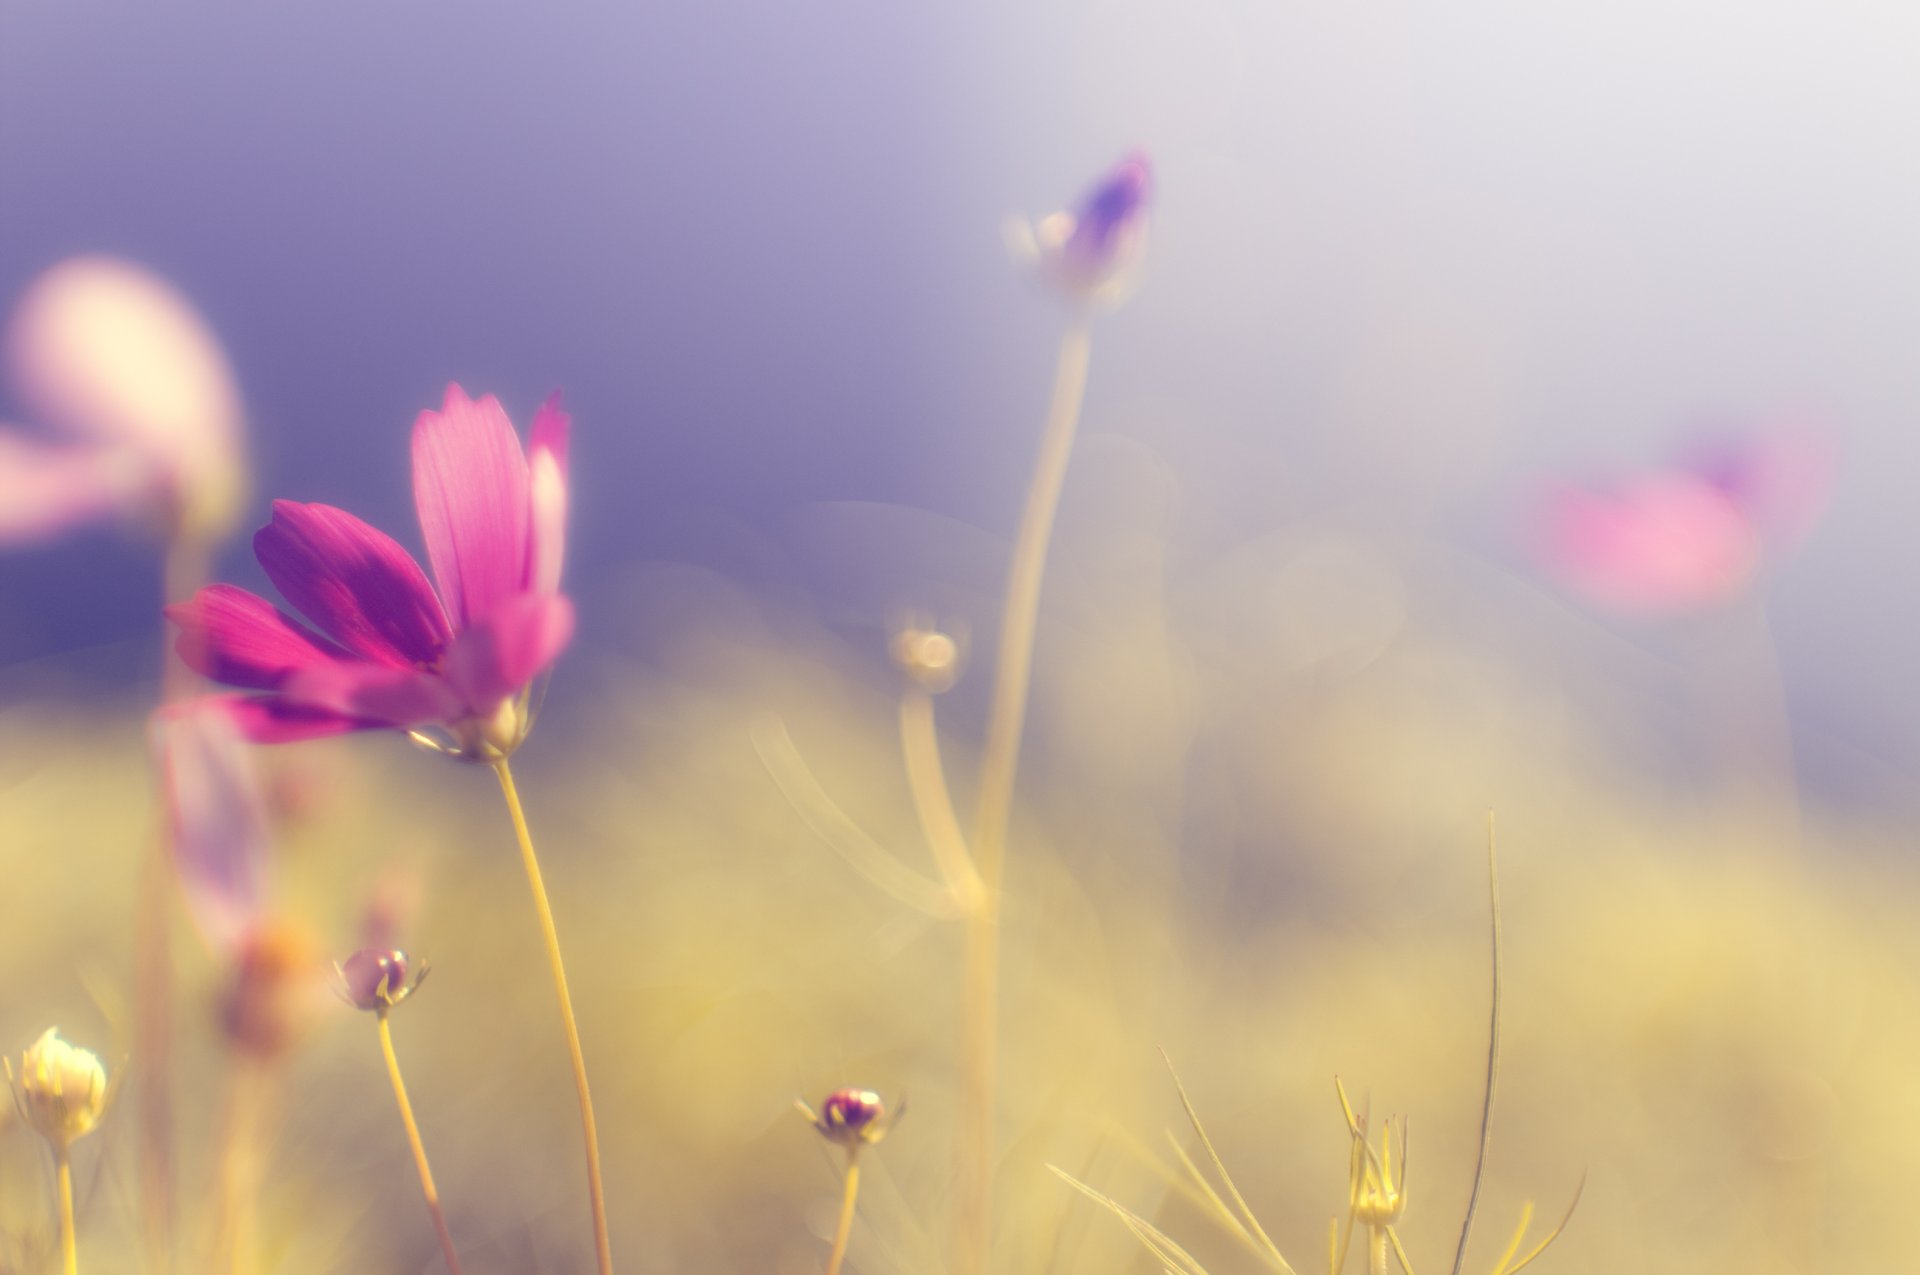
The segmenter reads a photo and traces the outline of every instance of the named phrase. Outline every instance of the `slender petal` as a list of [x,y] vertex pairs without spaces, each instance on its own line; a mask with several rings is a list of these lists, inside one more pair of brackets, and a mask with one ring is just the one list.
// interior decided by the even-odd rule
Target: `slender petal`
[[495,397],[471,400],[458,385],[451,385],[441,412],[424,411],[416,422],[413,438],[414,483],[416,504],[436,582],[456,630],[464,628],[521,590],[526,582],[530,500],[527,462],[510,421]]
[[268,814],[238,723],[215,702],[202,699],[165,712],[155,718],[154,735],[160,751],[176,867],[184,894],[203,938],[217,951],[233,952],[264,915]]
[[446,680],[437,674],[367,662],[355,662],[309,667],[290,677],[282,695],[291,703],[404,729],[431,722],[445,722],[461,715],[464,706]]
[[556,392],[542,407],[533,424],[528,450],[529,458],[531,505],[527,586],[536,592],[557,592],[563,568],[569,496],[568,469],[570,418],[561,406],[561,396]]
[[156,477],[154,469],[128,448],[49,445],[0,428],[0,546],[33,543],[55,536],[76,526],[139,506],[148,496]]
[[347,651],[302,627],[263,598],[232,585],[218,584],[203,589],[188,602],[167,608],[165,614],[181,630],[177,648],[182,659],[197,672],[221,684],[257,690],[276,690],[297,670],[352,659]]
[[392,538],[345,511],[322,504],[302,504],[285,500],[274,502],[272,522],[255,536],[254,551],[267,575],[290,603],[330,636],[355,653],[376,662],[403,667],[432,665],[451,635],[439,601],[418,564]]
[[552,594],[526,594],[514,599],[456,638],[445,659],[446,678],[473,709],[484,711],[517,692],[557,658],[572,638],[575,612],[569,598]]
[[392,728],[391,722],[349,716],[313,705],[298,703],[276,693],[250,696],[212,696],[207,701],[219,705],[249,741],[261,744],[287,743],[327,737],[355,731]]

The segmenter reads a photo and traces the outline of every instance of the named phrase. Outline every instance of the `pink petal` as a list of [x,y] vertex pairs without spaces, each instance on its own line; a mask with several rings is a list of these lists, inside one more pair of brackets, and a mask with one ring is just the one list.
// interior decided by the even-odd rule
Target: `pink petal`
[[204,702],[217,703],[247,739],[258,744],[288,743],[327,737],[354,731],[391,728],[390,723],[348,716],[315,706],[296,703],[276,694],[249,696],[214,696]]
[[217,950],[230,952],[264,915],[264,883],[269,836],[267,811],[239,724],[214,701],[190,702],[156,716],[154,728],[169,815],[173,856],[179,880],[202,937]]
[[442,412],[423,411],[416,423],[413,438],[414,489],[417,508],[434,575],[455,628],[463,628],[523,589],[528,570],[529,478],[526,459],[506,413],[492,396],[472,401],[458,385],[450,385]]
[[474,712],[484,713],[522,689],[557,658],[571,640],[574,628],[574,610],[570,599],[557,594],[527,594],[513,600],[455,638],[445,660],[445,675]]
[[561,407],[561,396],[557,391],[543,406],[534,421],[528,448],[531,502],[527,587],[537,592],[557,592],[563,567],[568,506],[568,465],[570,418]]
[[38,543],[79,525],[117,514],[133,514],[151,498],[156,474],[132,451],[107,447],[48,445],[0,428],[0,546]]
[[419,565],[391,538],[349,513],[327,505],[275,501],[272,522],[255,536],[254,548],[261,565],[280,592],[315,625],[356,654],[377,662],[401,666],[434,664],[451,633],[440,604]]
[[167,282],[137,265],[105,257],[76,257],[53,266],[32,283],[15,311],[6,336],[7,360],[20,395],[40,420],[79,435],[136,448],[170,475],[191,484],[231,485],[239,467],[241,407],[235,380],[221,345],[191,304]]
[[346,651],[299,625],[263,598],[232,585],[216,584],[203,589],[188,602],[166,608],[164,615],[181,629],[177,649],[182,660],[197,672],[225,685],[262,690],[277,689],[296,670],[352,659]]
[[1667,613],[1724,602],[1749,582],[1760,561],[1758,535],[1738,507],[1713,485],[1685,475],[1660,474],[1642,478],[1609,495],[1566,489],[1550,496],[1544,515],[1542,547],[1550,562],[1568,582],[1599,604],[1630,613]]
[[453,721],[464,715],[462,702],[444,678],[436,674],[385,665],[355,662],[310,667],[289,678],[282,695],[290,704],[322,710],[356,720],[375,722],[398,728]]

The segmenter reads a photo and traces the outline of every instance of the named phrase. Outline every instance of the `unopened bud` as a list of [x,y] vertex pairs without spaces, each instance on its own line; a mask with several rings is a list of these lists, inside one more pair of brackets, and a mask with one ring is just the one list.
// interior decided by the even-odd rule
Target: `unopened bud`
[[9,1059],[6,1069],[21,1113],[47,1141],[63,1147],[95,1128],[106,1106],[107,1084],[104,1068],[96,1054],[61,1041],[55,1028],[50,1028],[22,1055],[17,1076]]
[[367,948],[354,953],[339,968],[340,990],[349,1003],[362,1010],[377,1011],[392,1007],[410,996],[426,973],[426,966],[422,966],[417,974],[410,974],[409,957],[401,950]]

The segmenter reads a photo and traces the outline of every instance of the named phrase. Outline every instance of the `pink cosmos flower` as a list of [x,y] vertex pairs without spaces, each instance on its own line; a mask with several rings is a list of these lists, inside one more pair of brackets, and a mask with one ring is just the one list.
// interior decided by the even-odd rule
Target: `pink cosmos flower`
[[1769,558],[1803,539],[1823,507],[1832,478],[1832,449],[1805,432],[1781,430],[1754,434],[1698,448],[1679,463],[1602,488],[1557,486],[1543,500],[1537,531],[1540,554],[1569,585],[1599,605],[1625,613],[1643,615],[1670,614],[1722,604],[1741,594]]
[[6,327],[4,350],[8,373],[22,403],[46,435],[0,428],[0,544],[40,541],[80,524],[117,515],[144,517],[165,526],[169,534],[223,534],[238,511],[243,484],[241,403],[233,374],[220,344],[190,303],[165,281],[133,264],[103,257],[76,257],[50,268],[29,286]]
[[254,593],[220,583],[166,613],[180,629],[179,653],[189,665],[213,680],[251,692],[223,700],[247,736],[259,742],[281,742],[362,729],[399,729],[448,754],[488,761],[510,755],[531,728],[530,686],[571,640],[574,617],[571,602],[558,591],[564,548],[569,420],[555,396],[537,414],[526,453],[496,398],[474,400],[454,384],[441,411],[422,412],[413,431],[414,495],[437,590],[417,563],[392,537],[332,506],[276,501],[271,522],[254,537],[255,555],[281,595],[314,626],[309,628]]

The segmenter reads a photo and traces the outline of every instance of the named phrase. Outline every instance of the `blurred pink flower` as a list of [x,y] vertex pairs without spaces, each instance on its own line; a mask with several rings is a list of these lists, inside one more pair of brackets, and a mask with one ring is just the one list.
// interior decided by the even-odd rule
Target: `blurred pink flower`
[[243,481],[241,405],[234,377],[220,344],[188,301],[167,283],[139,266],[105,257],[74,257],[51,268],[30,285],[6,327],[5,363],[22,405],[54,437],[34,439],[14,431],[0,431],[0,544],[42,540],[78,524],[117,514],[154,518],[171,534],[214,536],[227,531],[241,504]]
[[1806,535],[1824,507],[1832,479],[1832,447],[1804,432],[1777,430],[1699,446],[1672,467],[1635,476],[1600,489],[1561,485],[1546,492],[1536,532],[1540,554],[1564,581],[1596,604],[1632,615],[1668,614],[1710,607],[1734,599],[1749,585],[1769,557],[1791,548]]
[[558,592],[564,547],[569,419],[554,398],[537,413],[527,453],[496,398],[471,399],[454,384],[441,411],[422,412],[413,432],[414,494],[438,593],[413,557],[391,538],[342,509],[277,500],[271,523],[254,537],[255,555],[281,594],[321,632],[314,632],[250,591],[219,583],[166,612],[181,630],[179,653],[190,666],[216,681],[255,693],[221,699],[249,737],[264,743],[363,729],[399,728],[456,755],[490,759],[510,754],[531,727],[527,688],[571,640],[572,603]]
[[1076,210],[1056,212],[1031,225],[1018,218],[1008,224],[1008,238],[1016,254],[1036,267],[1041,274],[1075,302],[1110,305],[1118,303],[1131,291],[1145,247],[1148,206],[1152,191],[1151,167],[1146,152],[1135,150],[1116,164],[1084,198]]
[[204,701],[164,710],[154,717],[153,735],[159,758],[177,877],[199,931],[209,947],[228,956],[236,955],[265,918],[266,868],[269,839],[269,815],[246,743],[231,716]]

